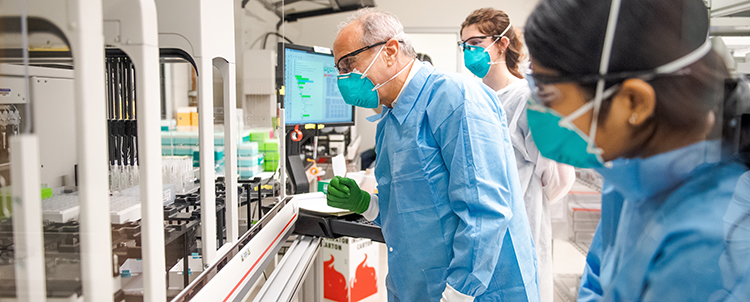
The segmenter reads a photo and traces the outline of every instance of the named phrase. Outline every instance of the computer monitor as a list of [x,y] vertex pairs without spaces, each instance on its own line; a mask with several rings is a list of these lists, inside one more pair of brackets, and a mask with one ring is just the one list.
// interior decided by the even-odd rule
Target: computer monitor
[[345,103],[338,89],[337,80],[338,72],[335,67],[334,57],[329,48],[311,47],[283,43],[279,43],[279,63],[277,69],[277,82],[284,86],[284,93],[280,100],[285,111],[285,125],[317,124],[334,125],[354,125],[354,107]]

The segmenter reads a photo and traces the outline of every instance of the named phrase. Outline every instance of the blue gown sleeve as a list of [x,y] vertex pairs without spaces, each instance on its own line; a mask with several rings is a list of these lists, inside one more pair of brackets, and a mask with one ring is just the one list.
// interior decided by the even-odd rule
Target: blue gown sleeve
[[580,282],[577,301],[582,302],[593,302],[602,300],[603,292],[600,282],[601,259],[603,251],[603,247],[601,229],[601,223],[599,223],[591,244],[586,260],[584,271]]
[[[430,121],[433,130],[433,134],[440,149],[443,161],[450,174],[447,194],[450,201],[450,209],[460,218],[453,240],[453,257],[447,270],[447,283],[461,293],[475,297],[484,293],[492,279],[511,217],[512,191],[520,189],[515,187],[508,169],[516,169],[512,154],[507,129],[501,122],[501,110],[495,98],[481,89],[460,94],[460,88],[436,94],[433,102],[453,103],[454,108],[441,107],[444,118]],[[455,99],[464,99],[464,103],[456,104]]]
[[[381,221],[381,217],[379,207],[379,194],[373,194],[375,198],[374,197],[374,202],[378,204],[377,216],[376,217],[373,221],[374,224],[380,227],[382,227]],[[373,202],[372,198],[371,201],[372,202]]]
[[[722,288],[720,273],[712,270],[711,268],[716,268],[721,254],[721,249],[715,247],[723,245],[723,241],[718,238],[714,239],[698,232],[676,232],[667,239],[652,263],[646,280],[647,284],[639,300],[644,301],[710,301],[711,296],[718,290]],[[611,293],[616,297],[622,290],[615,286]]]

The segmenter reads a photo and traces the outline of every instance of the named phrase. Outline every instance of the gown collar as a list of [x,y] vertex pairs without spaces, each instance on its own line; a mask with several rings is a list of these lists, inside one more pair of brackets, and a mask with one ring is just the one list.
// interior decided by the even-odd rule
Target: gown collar
[[601,168],[595,169],[605,178],[605,185],[617,191],[626,199],[636,202],[648,200],[659,194],[673,189],[690,177],[697,168],[707,165],[718,163],[721,158],[719,141],[703,141],[683,148],[660,154],[647,158],[620,159],[613,161],[612,168]]
[[389,108],[385,106],[382,106],[382,112],[367,118],[368,122],[375,122],[381,119],[391,112],[397,120],[399,124],[402,124],[412,109],[430,74],[435,70],[433,66],[428,63],[420,62],[415,62],[413,67],[411,73],[415,72],[415,68],[419,69],[412,75],[410,74],[411,80],[405,83],[397,99],[394,103],[394,108]]

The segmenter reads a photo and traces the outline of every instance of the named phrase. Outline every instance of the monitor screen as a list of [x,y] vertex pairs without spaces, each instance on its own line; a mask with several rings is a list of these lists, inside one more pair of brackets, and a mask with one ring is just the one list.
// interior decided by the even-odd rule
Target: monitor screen
[[283,48],[283,71],[283,83],[285,87],[284,102],[286,125],[311,124],[342,125],[353,125],[354,108],[344,102],[337,85],[337,77],[338,73],[336,69],[333,55],[329,52],[316,52],[314,48],[289,44],[285,44],[280,47],[280,52]]

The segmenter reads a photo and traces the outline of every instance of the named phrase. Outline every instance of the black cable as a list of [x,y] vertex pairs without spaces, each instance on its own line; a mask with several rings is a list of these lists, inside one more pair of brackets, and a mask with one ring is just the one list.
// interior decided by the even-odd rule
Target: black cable
[[135,122],[136,118],[135,113],[135,68],[131,60],[127,59],[128,69],[128,90],[129,112],[129,116],[130,118],[128,122],[129,133],[128,137],[129,143],[129,164],[134,167],[135,163],[136,143],[136,135]]
[[121,89],[120,85],[122,81],[122,77],[120,60],[117,58],[113,58],[113,71],[114,77],[113,86],[114,90],[113,90],[115,105],[114,120],[115,118],[115,134],[114,141],[115,151],[113,152],[115,156],[115,165],[119,165],[121,162],[121,153],[122,155],[121,146],[120,123],[122,112],[122,102],[121,98],[122,96]]
[[118,143],[119,143],[118,158],[120,161],[119,165],[124,166],[125,164],[125,155],[126,141],[125,132],[124,121],[127,117],[127,102],[125,98],[125,68],[124,63],[122,58],[118,58],[118,66],[119,80],[117,84],[118,85],[119,103],[120,101],[119,108],[120,109],[119,116],[119,121],[120,123]]
[[125,111],[124,114],[124,119],[127,120],[131,119],[131,95],[130,91],[131,87],[131,75],[130,62],[125,58],[123,58],[123,70],[125,75],[123,83],[123,95]]
[[285,39],[288,43],[293,44],[295,43],[285,36],[280,34],[277,32],[268,32],[263,39],[262,49],[266,49],[267,41],[267,40],[270,35],[274,35],[281,38]]
[[280,164],[278,168],[277,166],[277,169],[275,169],[273,174],[272,175],[266,182],[264,185],[268,185],[273,178],[274,178],[276,174],[280,169],[280,165],[281,166]]
[[108,92],[107,96],[108,98],[107,102],[108,106],[109,119],[114,119],[114,88],[113,90],[114,82],[114,77],[113,62],[112,58],[107,58],[107,78]]
[[133,105],[133,118],[132,122],[133,134],[133,153],[134,157],[133,161],[134,165],[140,165],[138,160],[139,156],[138,147],[137,112],[137,107],[138,109],[137,103],[138,97],[136,93],[137,89],[137,76],[134,64],[131,61],[132,71],[132,76],[133,84],[132,82]]
[[255,188],[257,191],[257,199],[258,205],[257,204],[258,221],[259,219],[259,222],[262,217],[262,200],[261,193],[262,189],[261,180],[259,180],[257,185]]
[[118,60],[118,78],[117,82],[118,90],[118,95],[119,107],[118,118],[122,120],[126,117],[124,115],[126,110],[124,106],[125,102],[124,98],[125,94],[124,89],[125,73],[123,61],[120,57]]
[[113,60],[110,56],[106,60],[106,65],[105,72],[106,70],[107,92],[107,98],[108,120],[108,139],[109,147],[108,152],[109,162],[112,167],[114,164],[115,152],[115,139],[113,134],[115,129],[113,121],[114,119],[114,91],[113,87],[114,83],[114,75]]
[[123,161],[124,165],[130,165],[131,163],[129,159],[130,151],[130,141],[131,143],[130,131],[128,123],[131,117],[131,113],[130,108],[131,104],[130,85],[130,81],[131,73],[129,61],[125,58],[122,58],[124,77],[122,85],[123,85],[122,89],[124,104],[124,114],[123,123],[124,127],[123,146]]

